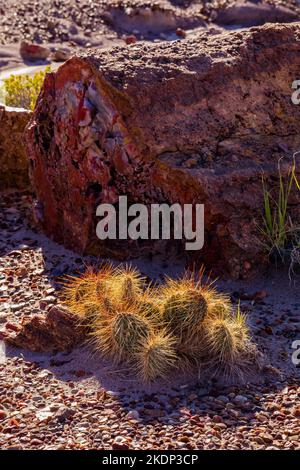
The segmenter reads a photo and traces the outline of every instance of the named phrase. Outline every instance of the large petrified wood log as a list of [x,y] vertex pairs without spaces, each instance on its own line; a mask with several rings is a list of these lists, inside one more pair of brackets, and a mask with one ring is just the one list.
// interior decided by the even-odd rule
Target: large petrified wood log
[[[96,239],[95,230],[96,223],[95,210],[99,202],[116,202],[118,195],[127,194],[130,200],[145,203],[158,202],[205,203],[206,233],[205,247],[196,255],[212,267],[226,268],[235,276],[241,276],[255,264],[264,261],[263,247],[257,241],[257,225],[260,221],[262,204],[261,172],[276,183],[278,158],[283,157],[289,165],[294,150],[300,148],[299,124],[300,108],[291,102],[292,82],[299,78],[300,54],[300,27],[299,23],[291,25],[270,25],[214,36],[200,34],[195,39],[159,44],[140,44],[99,53],[91,52],[71,59],[47,77],[35,111],[27,130],[27,145],[30,159],[31,177],[37,193],[36,215],[44,229],[50,236],[76,250],[110,254],[117,247]],[[300,220],[298,201],[295,194],[293,208],[295,220]]]
[[29,186],[28,167],[28,159],[25,151],[23,134],[32,112],[21,109],[11,108],[0,104],[0,190],[13,187],[16,188],[23,189]]

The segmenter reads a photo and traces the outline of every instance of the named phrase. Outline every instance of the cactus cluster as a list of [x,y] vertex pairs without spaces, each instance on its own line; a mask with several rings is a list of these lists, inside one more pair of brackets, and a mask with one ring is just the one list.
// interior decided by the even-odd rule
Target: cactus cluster
[[143,382],[150,382],[158,378],[165,378],[173,370],[180,368],[185,371],[191,369],[211,369],[214,374],[230,374],[240,373],[241,369],[247,365],[247,353],[252,355],[255,348],[251,342],[245,318],[239,311],[234,312],[229,297],[216,291],[212,283],[203,283],[203,271],[198,276],[185,274],[179,281],[167,278],[161,286],[150,286],[137,270],[130,267],[114,268],[110,265],[105,265],[97,272],[89,269],[79,277],[68,277],[64,279],[63,300],[72,313],[78,316],[78,321],[86,325],[93,347],[104,355],[108,356],[116,363],[129,363]]

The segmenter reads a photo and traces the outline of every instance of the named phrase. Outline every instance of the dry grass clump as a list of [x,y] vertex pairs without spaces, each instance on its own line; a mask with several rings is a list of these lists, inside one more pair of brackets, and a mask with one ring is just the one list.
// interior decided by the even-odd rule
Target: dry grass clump
[[78,317],[78,321],[86,324],[94,348],[117,363],[125,362],[132,365],[142,382],[150,382],[158,378],[166,378],[172,370],[208,370],[214,375],[224,374],[228,376],[241,375],[250,365],[256,350],[251,342],[245,317],[238,311],[234,313],[229,297],[216,291],[212,284],[203,282],[203,270],[198,276],[185,274],[180,280],[167,279],[160,287],[147,285],[145,280],[137,270],[127,266],[123,268],[114,268],[110,265],[105,265],[97,272],[89,269],[80,277],[67,277],[64,282],[63,297],[66,306]]

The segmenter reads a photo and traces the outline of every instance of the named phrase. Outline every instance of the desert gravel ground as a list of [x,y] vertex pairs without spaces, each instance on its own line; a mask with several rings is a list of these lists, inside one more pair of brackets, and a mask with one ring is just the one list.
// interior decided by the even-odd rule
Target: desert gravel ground
[[[191,36],[199,30],[205,28],[215,34],[225,29],[219,24],[218,15],[225,10],[233,6],[234,10],[230,12],[229,28],[239,28],[245,19],[245,15],[250,18],[249,26],[257,24],[264,15],[264,7],[270,5],[276,7],[277,21],[286,21],[286,11],[296,15],[295,20],[300,19],[300,5],[298,0],[137,0],[46,0],[32,1],[0,0],[0,70],[20,67],[23,63],[19,54],[20,42],[24,40],[48,46],[54,51],[61,49],[68,50],[71,56],[74,52],[90,48],[107,48],[113,45],[122,44],[132,35],[138,40],[154,41],[177,40],[187,35]],[[252,13],[246,13],[240,8],[245,2],[252,7]],[[155,16],[151,16],[151,9],[155,11]],[[142,12],[136,16],[135,12]]]
[[[235,386],[219,381],[203,381],[194,377],[183,377],[165,384],[155,384],[149,389],[141,388],[127,371],[110,369],[108,364],[92,356],[87,347],[55,355],[35,353],[5,347],[0,341],[0,448],[5,449],[234,449],[300,449],[300,397],[299,368],[292,364],[292,342],[300,337],[300,309],[299,280],[296,275],[291,283],[286,272],[269,273],[251,284],[226,282],[218,283],[219,287],[231,293],[234,302],[240,297],[243,311],[247,313],[253,337],[265,355],[265,365],[260,377],[255,377],[240,386]],[[26,220],[30,205],[30,194],[7,192],[1,194],[0,249],[0,330],[12,328],[23,318],[48,309],[57,301],[58,278],[65,272],[72,272],[95,260],[81,257],[59,246],[28,227]],[[138,260],[137,265],[146,275],[159,280],[163,273],[177,275],[183,270],[181,260]]]

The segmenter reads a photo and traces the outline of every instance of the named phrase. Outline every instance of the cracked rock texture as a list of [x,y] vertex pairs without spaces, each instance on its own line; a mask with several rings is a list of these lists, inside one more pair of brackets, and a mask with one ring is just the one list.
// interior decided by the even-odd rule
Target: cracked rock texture
[[[257,226],[261,222],[262,196],[261,173],[276,185],[278,178],[278,160],[282,157],[283,173],[290,164],[293,153],[300,145],[299,126],[300,108],[291,102],[292,82],[298,78],[300,55],[300,25],[270,25],[212,36],[200,33],[192,39],[160,44],[139,44],[112,49],[108,52],[87,52],[71,59],[47,78],[26,134],[31,176],[37,197],[35,212],[36,219],[50,237],[78,251],[111,255],[118,252],[123,256],[133,253],[132,245],[126,253],[126,246],[101,242],[96,237],[96,206],[102,202],[116,203],[119,195],[127,194],[130,202],[150,203],[154,202],[205,203],[205,249],[193,254],[193,260],[202,261],[216,270],[228,270],[233,277],[243,277],[265,260]],[[293,196],[292,217],[299,222],[299,195]],[[137,242],[134,252],[138,253],[140,246]]]
[[0,190],[2,190],[10,187],[21,188],[25,188],[29,185],[28,168],[28,160],[26,154],[23,135],[25,127],[29,120],[31,115],[31,111],[17,110],[0,105],[0,165],[1,169],[0,176]]

